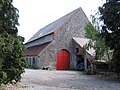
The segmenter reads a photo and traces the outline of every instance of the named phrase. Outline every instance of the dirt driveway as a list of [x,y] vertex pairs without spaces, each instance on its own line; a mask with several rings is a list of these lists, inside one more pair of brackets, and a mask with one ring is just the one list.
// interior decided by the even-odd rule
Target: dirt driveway
[[107,79],[100,78],[92,75],[83,75],[78,71],[54,71],[40,70],[36,70],[26,69],[26,71],[23,76],[23,78],[21,82],[14,86],[8,85],[6,88],[6,90],[120,90],[120,82],[118,81],[114,81]]

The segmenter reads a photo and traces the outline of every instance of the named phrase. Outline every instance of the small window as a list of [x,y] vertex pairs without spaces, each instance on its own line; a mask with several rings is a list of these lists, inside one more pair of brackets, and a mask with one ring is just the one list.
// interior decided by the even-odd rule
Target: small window
[[44,33],[40,33],[39,36],[40,36]]
[[79,53],[79,48],[76,48],[75,51],[77,53]]
[[35,58],[33,56],[33,64],[35,64]]
[[29,58],[30,63],[31,62],[31,58]]

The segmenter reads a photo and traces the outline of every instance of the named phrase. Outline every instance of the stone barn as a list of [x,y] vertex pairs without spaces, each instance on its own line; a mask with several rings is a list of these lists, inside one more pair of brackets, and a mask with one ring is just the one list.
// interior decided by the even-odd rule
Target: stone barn
[[[86,60],[85,62],[86,54],[81,52],[82,48],[79,43],[77,43],[78,38],[83,38],[83,42],[84,41],[85,35],[86,30],[85,29],[86,23],[89,23],[89,21],[85,14],[81,8],[79,8],[75,10],[57,20],[53,22],[41,29],[31,38],[25,43],[25,45],[27,49],[25,53],[24,52],[24,56],[28,62],[29,68],[46,68],[48,67],[52,69],[61,70],[77,69],[80,67],[77,67],[78,61],[77,59],[81,57],[84,57],[81,59],[85,59],[81,62],[84,63],[87,68]],[[89,55],[87,55],[91,58],[93,56]],[[82,66],[81,67],[82,69]]]

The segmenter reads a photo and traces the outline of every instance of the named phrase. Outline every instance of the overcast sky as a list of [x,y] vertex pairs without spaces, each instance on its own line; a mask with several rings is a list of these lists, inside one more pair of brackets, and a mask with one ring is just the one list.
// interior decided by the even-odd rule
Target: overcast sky
[[19,31],[18,34],[24,37],[25,37],[25,43],[29,39],[41,28],[61,17],[78,8],[81,7],[87,16],[90,21],[90,15],[95,12],[94,11],[98,9],[98,6],[101,6],[103,4],[103,0],[12,0],[15,2],[13,3],[15,7],[19,9],[19,16],[20,16],[19,20],[20,26],[18,27]]

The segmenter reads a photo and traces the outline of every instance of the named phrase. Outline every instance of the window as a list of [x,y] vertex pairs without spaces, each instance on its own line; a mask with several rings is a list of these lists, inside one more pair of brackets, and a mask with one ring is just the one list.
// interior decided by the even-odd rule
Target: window
[[78,53],[79,53],[79,48],[75,48],[75,52]]
[[33,56],[33,64],[35,64],[35,58]]
[[31,56],[30,58],[29,56],[28,61],[29,68],[33,66],[32,65]]
[[40,36],[44,33],[40,33],[39,36]]

